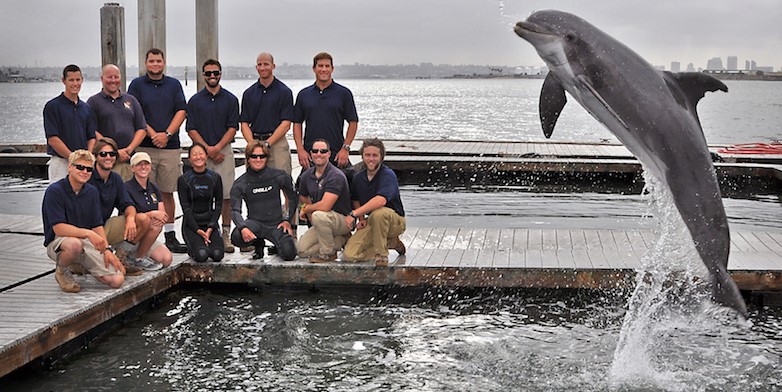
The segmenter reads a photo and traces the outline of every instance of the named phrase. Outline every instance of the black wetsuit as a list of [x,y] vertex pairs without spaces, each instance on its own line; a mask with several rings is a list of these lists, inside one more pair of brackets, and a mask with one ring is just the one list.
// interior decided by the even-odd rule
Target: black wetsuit
[[[178,180],[178,192],[180,204],[183,212],[182,234],[185,240],[189,255],[199,262],[204,262],[210,257],[216,262],[221,260],[224,255],[224,246],[219,227],[217,223],[221,213],[222,201],[222,182],[219,174],[207,168],[204,172],[198,173],[193,170],[186,171]],[[203,238],[197,233],[197,229],[207,230],[212,227],[212,232],[210,236],[210,245],[206,245]]]
[[[232,219],[236,226],[231,236],[231,240],[234,245],[242,247],[253,245],[259,248],[263,246],[263,240],[268,239],[278,248],[279,256],[286,260],[293,260],[297,255],[294,238],[277,227],[284,220],[290,221],[295,214],[297,199],[291,176],[279,169],[266,167],[257,172],[249,169],[234,182],[231,192]],[[254,233],[258,239],[257,243],[246,243],[241,236],[241,230],[246,227]],[[283,218],[280,206],[280,190],[288,200],[288,216]],[[247,206],[248,212],[246,220],[242,215],[242,205],[243,201]]]

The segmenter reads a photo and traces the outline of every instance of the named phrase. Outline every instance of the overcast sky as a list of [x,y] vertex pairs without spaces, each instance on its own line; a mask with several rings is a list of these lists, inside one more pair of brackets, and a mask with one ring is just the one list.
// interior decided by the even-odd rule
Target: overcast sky
[[[273,52],[277,63],[308,64],[316,52],[328,50],[335,58],[335,65],[348,63],[379,64],[416,64],[421,62],[513,66],[543,64],[532,47],[513,33],[512,26],[537,9],[558,9],[579,15],[626,44],[653,64],[669,67],[671,60],[704,68],[710,57],[738,56],[740,69],[747,59],[778,70],[782,65],[782,0],[659,0],[655,1],[613,0],[601,1],[555,0],[219,0],[219,58],[224,65],[252,65],[260,50]],[[106,1],[23,0],[5,3],[0,16],[0,66],[62,66],[71,63],[87,66],[100,64],[100,9]],[[195,0],[168,0],[167,5],[167,60],[170,65],[195,65]],[[119,1],[125,10],[127,64],[137,65],[137,1]]]

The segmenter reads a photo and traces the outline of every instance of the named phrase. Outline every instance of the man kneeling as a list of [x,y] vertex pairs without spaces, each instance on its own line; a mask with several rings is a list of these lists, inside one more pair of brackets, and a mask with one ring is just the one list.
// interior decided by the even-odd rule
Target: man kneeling
[[75,293],[80,291],[80,286],[74,279],[68,267],[71,263],[79,263],[99,281],[113,288],[118,288],[123,284],[125,270],[108,245],[104,231],[98,191],[94,186],[87,184],[92,174],[95,158],[88,150],[76,150],[70,154],[66,177],[50,185],[43,196],[42,213],[45,238],[44,245],[47,249],[47,255],[56,262],[55,278],[63,291]]

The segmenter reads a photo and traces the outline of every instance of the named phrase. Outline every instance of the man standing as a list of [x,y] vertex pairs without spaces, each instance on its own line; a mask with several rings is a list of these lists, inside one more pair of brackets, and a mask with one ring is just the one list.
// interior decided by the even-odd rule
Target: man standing
[[331,153],[327,140],[319,139],[314,142],[310,153],[314,165],[302,173],[299,178],[299,199],[301,203],[300,218],[305,219],[312,223],[312,227],[302,236],[298,243],[300,257],[308,257],[310,262],[316,263],[335,260],[338,252],[345,244],[353,226],[346,224],[346,217],[350,211],[350,194],[346,175],[329,161]]
[[[298,93],[294,110],[294,120],[293,128],[299,163],[304,169],[309,168],[311,158],[308,153],[316,139],[325,139],[336,153],[332,151],[331,162],[341,169],[349,166],[349,154],[350,146],[356,135],[358,124],[358,117],[352,93],[349,89],[333,81],[332,74],[334,69],[332,56],[324,51],[316,55],[313,60],[313,71],[316,77],[315,83],[303,89]],[[348,122],[347,133],[343,135],[344,122]],[[306,123],[306,129],[302,129],[302,123]]]
[[282,170],[291,176],[292,170],[289,145],[286,136],[290,128],[293,117],[293,100],[292,91],[282,82],[272,74],[276,66],[273,57],[270,53],[262,52],[257,56],[256,67],[259,77],[258,81],[244,91],[241,108],[240,123],[242,135],[247,143],[253,140],[264,141],[270,149],[270,155],[268,159],[268,166]]
[[141,106],[134,96],[124,93],[120,90],[121,77],[119,68],[113,64],[107,64],[102,69],[101,76],[102,90],[98,93],[89,98],[87,102],[96,116],[98,128],[96,136],[98,140],[106,137],[111,138],[117,143],[119,155],[112,170],[118,173],[125,182],[133,176],[129,165],[130,157],[146,136],[146,120]]
[[239,115],[239,106],[238,99],[230,92],[222,88],[220,84],[221,76],[221,65],[217,60],[209,59],[202,66],[202,70],[206,84],[205,88],[191,97],[187,107],[188,116],[186,128],[193,142],[205,146],[207,151],[207,168],[219,174],[222,180],[222,188],[223,192],[221,212],[222,226],[222,235],[225,251],[232,254],[235,250],[230,241],[231,216],[230,193],[235,177],[235,164],[233,152],[231,146],[237,131]]
[[[249,142],[245,149],[247,171],[235,181],[231,194],[232,217],[236,227],[232,233],[232,243],[242,248],[253,244],[256,250],[252,258],[262,258],[264,251],[264,239],[268,239],[277,247],[279,256],[285,260],[293,260],[296,256],[296,247],[293,237],[292,220],[296,210],[296,193],[293,187],[292,179],[285,171],[265,166],[270,151],[262,141],[253,140]],[[285,196],[287,208],[286,216],[281,212],[280,195],[281,190]],[[242,203],[247,205],[247,219],[242,216]]]
[[364,139],[360,152],[365,169],[355,174],[351,188],[351,195],[353,209],[345,220],[346,225],[351,226],[355,224],[357,230],[348,241],[342,256],[342,261],[359,261],[374,260],[377,266],[388,266],[388,249],[394,249],[402,256],[407,249],[398,237],[406,230],[405,214],[400,195],[398,180],[394,171],[382,164],[385,154],[384,144],[378,138]]
[[63,292],[75,293],[80,291],[80,286],[74,279],[68,267],[73,263],[79,263],[100,282],[114,288],[118,288],[123,284],[125,269],[113,253],[107,242],[101,217],[99,195],[97,189],[87,183],[91,177],[95,160],[89,151],[79,149],[71,153],[69,157],[66,177],[51,184],[45,192],[42,205],[42,215],[45,238],[44,243],[49,257],[56,262],[55,278]]
[[65,87],[65,91],[45,104],[43,111],[43,119],[45,134],[47,141],[47,152],[51,157],[47,163],[48,167],[48,176],[51,184],[67,176],[69,168],[69,157],[72,151],[79,149],[91,150],[95,142],[97,126],[90,107],[78,98],[83,80],[80,68],[72,64],[65,67],[62,74],[62,81]]
[[154,162],[149,180],[157,185],[160,191],[168,220],[164,228],[166,245],[173,253],[187,253],[185,245],[179,242],[174,233],[175,201],[173,194],[176,190],[178,178],[182,173],[182,164],[180,148],[179,130],[186,117],[186,103],[182,87],[178,80],[164,75],[165,65],[164,53],[159,49],[153,48],[147,51],[145,63],[147,74],[136,78],[129,84],[128,93],[136,97],[141,105],[147,122],[146,136],[137,150],[147,153]]

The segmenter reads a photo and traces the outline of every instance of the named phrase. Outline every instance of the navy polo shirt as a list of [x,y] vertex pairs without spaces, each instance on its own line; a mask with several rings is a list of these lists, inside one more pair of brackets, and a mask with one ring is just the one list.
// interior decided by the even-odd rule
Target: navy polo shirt
[[95,187],[98,191],[100,199],[100,203],[101,215],[104,222],[110,218],[115,207],[119,212],[119,214],[123,214],[126,208],[134,204],[126,192],[124,183],[120,175],[113,171],[109,173],[109,178],[104,182],[97,170],[94,170],[92,176],[88,182]]
[[351,90],[333,81],[329,86],[321,90],[314,84],[303,89],[298,93],[294,110],[294,123],[305,123],[304,136],[304,147],[309,150],[316,139],[324,139],[328,141],[333,152],[331,160],[336,160],[336,152],[344,145],[343,122],[358,122],[358,117],[353,97]]
[[229,91],[221,87],[217,94],[213,95],[205,88],[200,91],[191,97],[187,105],[187,122],[186,127],[187,131],[195,130],[199,133],[206,143],[212,146],[216,145],[230,128],[234,128],[238,130],[239,108],[238,99]]
[[350,196],[350,192],[347,179],[344,173],[338,168],[329,162],[322,176],[317,178],[315,172],[315,167],[313,166],[303,172],[299,178],[298,190],[300,195],[309,197],[314,204],[321,201],[326,192],[334,194],[339,197],[331,209],[343,215],[347,215],[351,212]]
[[84,185],[80,192],[76,195],[67,177],[50,185],[45,192],[42,204],[42,215],[45,238],[43,246],[47,246],[56,237],[53,228],[56,224],[65,223],[84,229],[91,229],[104,225],[101,216],[98,189],[88,183]]
[[138,183],[134,177],[125,183],[125,188],[130,199],[138,212],[141,213],[158,210],[159,208],[159,202],[162,200],[160,191],[154,183],[148,181],[146,190]]
[[282,121],[293,121],[294,117],[294,111],[292,91],[285,84],[275,77],[269,87],[265,87],[258,81],[244,91],[241,106],[241,114],[238,121],[249,123],[253,134],[257,136],[266,134],[273,133]]
[[401,199],[397,177],[394,171],[385,165],[381,165],[378,171],[371,181],[368,179],[366,169],[355,174],[352,180],[351,189],[351,199],[358,202],[362,205],[366,204],[369,200],[378,195],[385,197],[387,201],[385,206],[392,209],[403,218],[405,214]]
[[[165,75],[161,80],[151,80],[147,74],[134,79],[129,85],[128,93],[134,96],[140,103],[147,123],[157,132],[165,132],[175,114],[180,110],[186,110],[187,106],[181,84],[178,80]],[[180,143],[178,134],[170,139],[165,149],[180,149]],[[146,136],[140,146],[147,147],[155,147],[150,137]]]
[[87,103],[95,114],[97,121],[98,130],[103,136],[112,138],[116,141],[119,148],[125,148],[131,143],[137,131],[146,129],[146,120],[141,106],[137,99],[133,96],[125,93],[120,93],[120,96],[116,99],[102,91],[87,99]]
[[[69,150],[86,149],[88,141],[95,138],[95,133],[97,129],[97,124],[94,116],[89,106],[83,101],[79,99],[76,104],[62,94],[56,97],[46,103],[43,110],[43,115],[45,135],[47,139],[56,136],[62,140]],[[47,146],[47,154],[54,156],[59,156],[51,146]],[[69,157],[61,157],[66,159]]]

